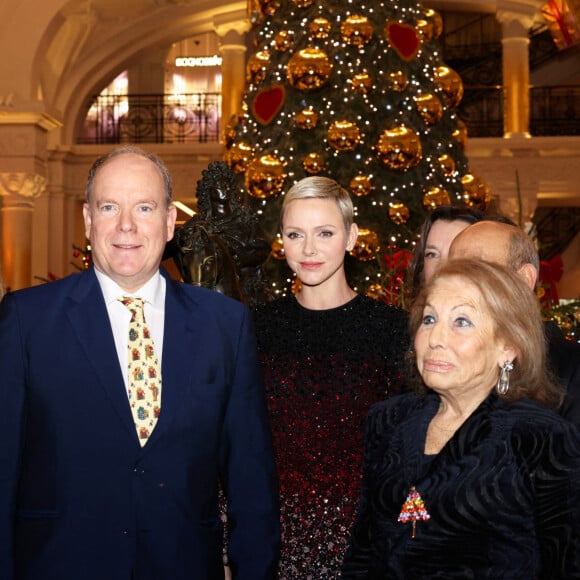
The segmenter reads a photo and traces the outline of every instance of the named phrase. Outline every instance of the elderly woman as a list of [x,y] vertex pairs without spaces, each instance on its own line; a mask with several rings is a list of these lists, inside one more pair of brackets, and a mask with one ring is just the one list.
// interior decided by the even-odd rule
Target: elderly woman
[[497,265],[467,260],[452,260],[440,268],[423,288],[412,307],[410,322],[418,371],[422,379],[420,392],[401,395],[374,406],[368,416],[361,503],[343,568],[343,578],[387,579],[561,579],[580,578],[580,433],[550,409],[561,400],[560,390],[546,374],[542,323],[535,297],[517,275]]

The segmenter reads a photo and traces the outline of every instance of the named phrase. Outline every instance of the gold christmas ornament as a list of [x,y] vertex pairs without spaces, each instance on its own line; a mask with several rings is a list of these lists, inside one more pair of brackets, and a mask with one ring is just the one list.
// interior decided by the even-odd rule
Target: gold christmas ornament
[[464,175],[461,179],[464,191],[463,199],[467,205],[485,211],[490,203],[491,195],[489,187],[479,176],[469,173]]
[[453,158],[446,154],[444,154],[437,158],[441,168],[443,174],[448,177],[452,176],[455,172],[455,162]]
[[254,84],[260,84],[266,76],[270,65],[270,55],[268,51],[258,51],[249,58],[246,69],[246,77],[248,82]]
[[251,146],[244,142],[234,143],[225,153],[225,161],[236,174],[243,173],[246,169],[253,156],[253,150]]
[[423,17],[418,20],[416,25],[417,31],[423,41],[429,41],[434,38],[439,38],[443,29],[443,21],[440,15],[434,9],[426,9]]
[[346,18],[341,27],[340,31],[343,42],[350,44],[354,46],[360,47],[370,42],[374,33],[374,27],[366,16],[357,15],[353,15]]
[[310,33],[313,38],[321,40],[328,38],[331,28],[331,23],[325,18],[319,17],[314,19],[311,23],[309,27]]
[[451,201],[449,195],[447,191],[439,187],[434,186],[429,189],[424,195],[423,200],[423,206],[428,210],[432,210],[439,206],[446,205],[450,205]]
[[285,255],[283,243],[283,239],[278,235],[274,240],[271,245],[271,253],[272,257],[278,260],[285,260]]
[[285,164],[277,157],[273,155],[263,155],[251,161],[246,170],[244,182],[248,194],[259,199],[267,199],[276,195],[281,191],[286,177],[285,170]]
[[380,245],[378,235],[372,230],[360,227],[357,239],[354,248],[348,253],[360,261],[366,262],[375,259],[376,255],[380,250]]
[[314,0],[293,0],[297,7],[301,8],[305,8],[311,6],[314,2]]
[[301,291],[302,287],[302,283],[299,277],[296,276],[293,281],[291,287],[291,291],[293,295],[297,294]]
[[320,88],[328,81],[332,70],[332,65],[328,57],[325,52],[316,48],[307,48],[294,53],[287,65],[287,75],[289,83],[296,89],[308,91]]
[[366,175],[359,174],[352,178],[349,184],[350,189],[353,194],[358,197],[362,197],[367,195],[371,192],[372,188],[372,181],[370,177]]
[[276,50],[280,52],[285,52],[290,49],[294,41],[294,32],[287,30],[282,30],[278,32],[274,39],[273,44]]
[[368,94],[372,87],[372,80],[370,76],[366,73],[362,73],[355,75],[352,79],[352,86],[354,91],[360,94]]
[[315,128],[318,122],[318,114],[310,109],[304,109],[295,115],[294,119],[297,126],[301,129],[307,130]]
[[280,5],[280,0],[258,0],[259,4],[260,11],[263,16],[272,16],[276,12]]
[[426,125],[430,126],[436,124],[441,120],[443,113],[443,107],[439,98],[435,95],[428,93],[415,96],[414,99],[419,113],[423,119]]
[[464,89],[462,80],[459,74],[448,66],[440,66],[435,69],[434,81],[437,86],[441,89],[448,107],[453,108],[457,107],[461,101]]
[[324,158],[318,153],[313,152],[306,156],[303,162],[303,167],[306,172],[312,175],[315,175],[321,172],[324,168]]
[[376,300],[386,302],[388,301],[389,293],[386,288],[385,288],[380,284],[376,283],[370,285],[367,289],[365,295]]
[[465,149],[467,141],[468,133],[467,128],[463,121],[459,119],[457,123],[457,127],[452,133],[452,137],[456,139],[456,141],[460,144],[463,149]]
[[376,148],[380,161],[389,168],[395,170],[404,171],[416,165],[420,162],[422,155],[422,148],[420,140],[417,134],[406,126],[402,125],[385,131],[381,135],[377,143]]
[[402,92],[407,88],[408,84],[408,80],[405,74],[401,71],[395,71],[389,73],[388,78],[388,85],[390,89],[396,92]]
[[391,221],[397,225],[401,225],[407,222],[410,216],[410,212],[408,207],[404,203],[398,202],[391,202],[389,205],[388,215]]
[[344,120],[336,121],[329,127],[327,134],[327,141],[332,148],[338,151],[348,151],[352,150],[360,143],[361,137],[360,131],[357,125],[352,122]]
[[235,118],[229,123],[227,125],[224,130],[224,134],[223,136],[225,148],[229,148],[233,143],[237,135],[236,124],[237,126],[237,117],[233,117]]

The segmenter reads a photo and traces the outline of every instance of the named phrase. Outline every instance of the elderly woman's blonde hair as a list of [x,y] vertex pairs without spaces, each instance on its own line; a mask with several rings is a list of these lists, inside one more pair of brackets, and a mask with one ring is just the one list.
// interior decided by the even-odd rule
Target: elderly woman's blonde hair
[[346,231],[349,231],[354,221],[354,209],[352,201],[348,192],[335,181],[329,178],[320,176],[311,176],[303,179],[295,183],[284,196],[280,214],[280,226],[282,226],[284,215],[288,205],[292,201],[302,199],[327,199],[334,200],[338,206],[342,216]]
[[[440,280],[453,278],[459,284],[466,283],[477,289],[493,323],[494,335],[491,340],[500,339],[517,351],[513,370],[510,374],[510,386],[508,394],[499,396],[510,401],[516,401],[526,397],[548,406],[555,408],[561,404],[564,394],[562,388],[547,370],[546,343],[539,302],[524,280],[516,273],[500,265],[472,259],[454,259],[449,261],[436,271],[432,278],[422,289],[411,307],[409,325],[411,336],[414,337],[423,319],[424,308],[434,287]],[[500,371],[498,366],[497,373],[498,379]]]

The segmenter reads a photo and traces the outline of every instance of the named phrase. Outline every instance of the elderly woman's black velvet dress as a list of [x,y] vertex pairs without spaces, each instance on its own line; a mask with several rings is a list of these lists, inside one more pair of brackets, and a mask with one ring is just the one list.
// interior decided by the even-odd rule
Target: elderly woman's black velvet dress
[[[413,394],[405,394],[374,406],[369,414],[367,425],[363,492],[349,550],[343,566],[343,578],[424,580],[429,579],[580,579],[580,432],[545,407],[529,401],[506,403],[493,394],[486,399],[436,456],[424,456],[426,430],[439,405],[439,397],[432,393],[423,398]],[[416,538],[412,538],[412,524],[397,522],[411,485],[420,494],[430,518],[416,523]]]

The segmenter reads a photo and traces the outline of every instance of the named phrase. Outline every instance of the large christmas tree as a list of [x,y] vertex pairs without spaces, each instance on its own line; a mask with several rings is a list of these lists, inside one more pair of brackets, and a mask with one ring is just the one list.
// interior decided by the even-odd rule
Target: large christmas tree
[[464,91],[460,76],[441,61],[439,39],[443,22],[438,14],[410,0],[387,1],[343,0],[255,0],[255,52],[248,58],[247,73],[248,86],[241,115],[226,127],[226,160],[238,176],[247,201],[259,215],[263,228],[272,240],[272,253],[264,269],[275,294],[286,293],[292,285],[292,276],[283,259],[283,250],[278,232],[278,217],[283,196],[292,184],[304,177],[319,174],[335,179],[352,194],[361,235],[347,262],[347,273],[355,289],[375,295],[400,283],[400,264],[404,249],[412,248],[427,211],[441,204],[458,203],[485,206],[489,193],[486,185],[469,171],[464,151],[467,130],[455,113]]

